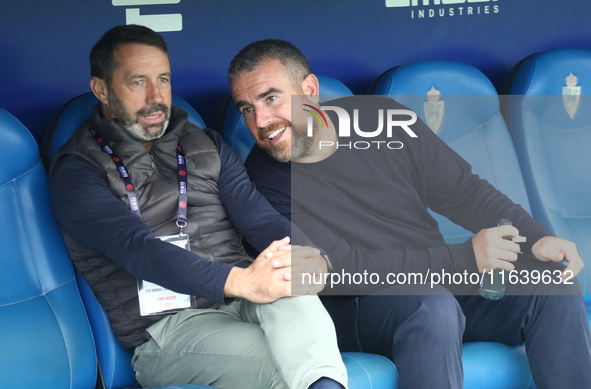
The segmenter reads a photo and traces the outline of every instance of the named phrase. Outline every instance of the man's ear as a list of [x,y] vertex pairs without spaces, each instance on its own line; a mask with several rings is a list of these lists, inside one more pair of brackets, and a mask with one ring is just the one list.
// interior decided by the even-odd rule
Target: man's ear
[[319,83],[317,78],[314,74],[310,73],[312,74],[307,75],[302,82],[302,90],[304,94],[309,96],[318,95],[319,93]]
[[105,81],[93,75],[90,82],[90,86],[93,93],[97,98],[103,105],[108,105],[108,90]]

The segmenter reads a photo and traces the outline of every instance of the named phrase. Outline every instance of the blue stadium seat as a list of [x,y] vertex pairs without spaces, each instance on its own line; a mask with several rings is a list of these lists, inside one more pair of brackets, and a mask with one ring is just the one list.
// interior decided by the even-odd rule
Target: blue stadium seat
[[348,385],[349,389],[398,389],[398,373],[394,365],[389,359],[377,355],[358,352],[345,352],[341,354],[348,373]]
[[534,217],[546,225],[551,233],[576,243],[578,250],[586,265],[578,277],[583,289],[589,310],[591,302],[591,154],[588,149],[591,144],[591,50],[561,49],[539,53],[528,57],[519,64],[511,84],[511,94],[508,107],[508,121],[529,195]]
[[[373,92],[377,95],[388,95],[411,109],[454,150],[470,163],[474,172],[488,181],[529,212],[530,206],[514,147],[499,108],[499,98],[495,89],[487,77],[474,67],[460,63],[439,61],[424,61],[396,67],[385,72],[376,83]],[[468,389],[503,388],[527,388],[534,387],[524,346],[509,346],[491,342],[465,343],[463,349],[464,387]],[[447,243],[462,243],[474,235],[443,216],[432,212]]]
[[96,381],[96,360],[91,330],[77,288],[71,263],[58,226],[51,211],[46,173],[40,160],[38,146],[30,132],[16,119],[4,110],[0,109],[0,130],[3,150],[0,154],[0,241],[0,282],[2,289],[0,296],[0,388],[66,388],[93,389]]
[[[88,313],[95,340],[101,372],[106,389],[118,389],[137,385],[131,365],[132,352],[121,347],[117,341],[111,329],[105,312],[99,304],[90,288],[76,270],[76,276],[84,304]],[[375,355],[360,353],[343,353],[343,359],[349,374],[349,389],[392,389],[397,387],[397,372],[395,367],[388,359]],[[74,99],[61,109],[55,121],[56,125],[45,135],[51,139],[43,139],[49,161],[62,144],[65,143],[83,121],[90,117],[92,109],[99,101],[91,94],[85,94]],[[173,96],[173,105],[181,108],[189,113],[189,121],[201,128],[205,127],[200,117],[189,104],[177,96]],[[188,389],[209,388],[198,385],[176,385],[169,388]]]
[[[424,61],[393,68],[383,74],[375,86],[374,94],[389,95],[415,112],[426,123],[453,149],[471,164],[474,173],[485,179],[510,198],[531,213],[527,194],[512,141],[499,108],[499,98],[495,89],[487,77],[474,67],[460,63],[440,61]],[[443,216],[432,212],[447,243],[462,243],[474,235]],[[435,112],[437,105],[444,106],[440,122],[427,118],[425,112]]]
[[[238,155],[243,163],[255,143],[254,139],[247,128],[242,115],[235,106],[234,99],[229,99],[229,104],[225,107],[223,127],[223,139]],[[352,95],[351,91],[343,84],[339,81],[330,77],[316,75],[319,81],[319,94],[321,103],[328,99],[330,100],[337,97]]]
[[[0,298],[0,387],[13,388],[58,388],[94,389],[97,379],[97,359],[94,340],[101,346],[102,339],[96,336],[97,323],[90,324],[78,289],[72,265],[58,226],[51,211],[46,173],[40,159],[38,146],[33,137],[21,123],[6,111],[0,109],[0,127],[5,150],[0,156],[0,254],[3,270],[0,274],[0,283],[4,286]],[[209,387],[189,385],[165,386],[158,389],[205,389]],[[131,370],[130,360],[127,360],[127,369]]]

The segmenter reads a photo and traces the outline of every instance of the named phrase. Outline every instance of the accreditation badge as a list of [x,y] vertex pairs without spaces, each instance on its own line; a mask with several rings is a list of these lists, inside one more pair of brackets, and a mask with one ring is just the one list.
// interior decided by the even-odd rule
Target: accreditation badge
[[[180,311],[191,307],[191,295],[177,293],[151,282],[142,280],[138,280],[138,293],[141,316],[147,316],[165,313]],[[190,251],[189,236],[181,233],[181,234],[172,235],[157,237],[159,239]]]

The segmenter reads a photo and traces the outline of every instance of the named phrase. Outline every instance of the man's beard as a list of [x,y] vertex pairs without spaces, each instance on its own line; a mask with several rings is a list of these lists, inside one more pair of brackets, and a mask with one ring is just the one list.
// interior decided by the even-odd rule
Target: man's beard
[[[143,142],[151,141],[159,138],[163,135],[169,123],[169,108],[163,104],[152,104],[142,108],[133,115],[129,114],[125,109],[122,102],[118,98],[114,90],[108,85],[108,102],[110,109],[112,118],[116,118],[125,129],[133,136]],[[165,116],[164,120],[159,123],[151,124],[140,124],[140,117],[161,111]]]
[[[308,137],[306,127],[293,126],[291,122],[284,120],[280,122],[274,123],[266,127],[259,129],[257,140],[258,145],[271,155],[275,159],[281,162],[288,162],[308,156],[312,153],[315,136],[318,131],[314,131],[314,137]],[[282,141],[274,145],[268,142],[267,136],[277,130],[284,127],[290,127],[291,131],[291,141]]]

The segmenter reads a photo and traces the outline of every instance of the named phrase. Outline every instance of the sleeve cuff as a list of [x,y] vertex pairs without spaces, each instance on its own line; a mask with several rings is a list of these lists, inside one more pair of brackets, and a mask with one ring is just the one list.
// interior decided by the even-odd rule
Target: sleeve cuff
[[472,239],[468,239],[466,242],[458,244],[449,244],[448,247],[450,251],[453,263],[456,271],[463,272],[465,269],[469,273],[477,273],[479,272],[476,260],[473,246]]
[[215,282],[214,302],[224,305],[229,305],[236,299],[232,298],[228,298],[224,296],[224,290],[227,279],[231,270],[233,266],[226,264],[220,264],[222,265],[219,272]]

